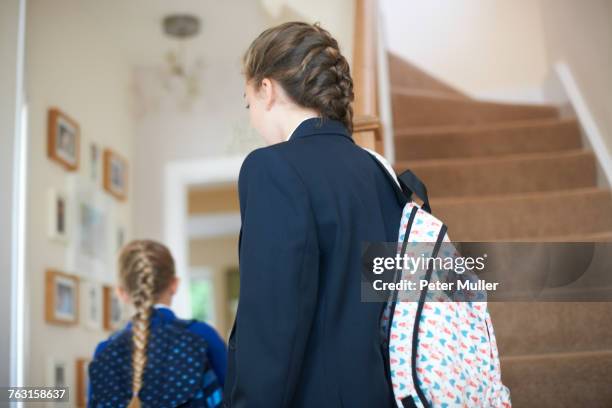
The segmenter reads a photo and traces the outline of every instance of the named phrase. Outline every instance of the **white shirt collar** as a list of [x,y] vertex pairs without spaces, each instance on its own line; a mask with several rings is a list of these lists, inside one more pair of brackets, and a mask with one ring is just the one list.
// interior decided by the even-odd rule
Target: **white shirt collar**
[[320,116],[312,116],[304,119],[294,127],[294,128],[289,134],[286,139],[286,141],[289,141],[291,137],[297,128],[305,121],[309,119],[316,118]]
[[163,308],[171,310],[171,307],[165,304],[159,303],[158,303],[154,305],[154,308]]

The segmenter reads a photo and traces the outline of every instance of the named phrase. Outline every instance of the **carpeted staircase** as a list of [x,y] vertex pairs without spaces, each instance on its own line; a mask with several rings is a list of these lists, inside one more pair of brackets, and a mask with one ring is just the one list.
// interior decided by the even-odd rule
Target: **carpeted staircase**
[[[434,214],[446,222],[452,241],[532,241],[536,240],[579,241],[612,240],[612,196],[610,189],[596,186],[596,156],[583,146],[579,126],[575,119],[561,118],[557,107],[484,102],[471,99],[391,53],[389,57],[397,172],[410,167],[425,182],[429,190]],[[587,303],[567,302],[493,303],[489,304],[502,360],[502,379],[511,389],[513,406],[517,408],[612,407],[612,302]]]

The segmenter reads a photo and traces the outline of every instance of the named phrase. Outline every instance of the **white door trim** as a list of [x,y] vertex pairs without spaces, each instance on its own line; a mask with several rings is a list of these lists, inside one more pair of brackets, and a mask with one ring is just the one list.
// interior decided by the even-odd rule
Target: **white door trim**
[[163,192],[164,202],[164,240],[174,255],[177,269],[177,274],[181,282],[174,300],[173,308],[180,317],[188,318],[191,314],[188,289],[189,279],[189,232],[187,198],[189,186],[206,186],[213,187],[219,184],[237,182],[240,169],[246,155],[238,156],[170,162],[166,166],[164,172],[164,188]]

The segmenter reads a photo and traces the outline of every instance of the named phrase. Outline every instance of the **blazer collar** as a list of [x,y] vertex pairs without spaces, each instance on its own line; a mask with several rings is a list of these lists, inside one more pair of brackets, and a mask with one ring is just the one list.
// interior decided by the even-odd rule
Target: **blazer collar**
[[347,129],[342,122],[327,118],[318,117],[307,119],[301,122],[291,135],[289,141],[299,138],[315,135],[326,134],[343,136],[354,142]]

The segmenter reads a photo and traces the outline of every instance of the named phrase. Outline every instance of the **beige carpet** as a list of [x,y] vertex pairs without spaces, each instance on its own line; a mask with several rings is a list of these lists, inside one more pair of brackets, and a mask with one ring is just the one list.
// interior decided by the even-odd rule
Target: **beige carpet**
[[[409,167],[425,182],[430,192],[433,213],[448,224],[450,237],[455,241],[553,240],[566,241],[610,240],[612,236],[612,196],[610,189],[596,186],[596,158],[582,145],[579,127],[575,119],[561,119],[557,107],[493,103],[474,100],[396,56],[390,54],[389,63],[392,93],[397,172]],[[490,303],[490,309],[502,358],[502,379],[511,389],[513,406],[517,408],[612,407],[612,303],[516,303]]]

